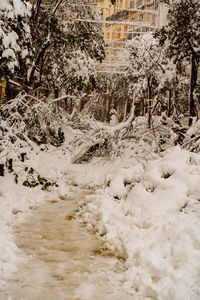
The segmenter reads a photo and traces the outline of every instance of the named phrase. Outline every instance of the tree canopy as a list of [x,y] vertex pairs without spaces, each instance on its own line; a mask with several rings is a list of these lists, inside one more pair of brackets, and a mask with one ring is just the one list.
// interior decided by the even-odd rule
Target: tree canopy
[[[101,61],[104,57],[104,44],[102,28],[95,20],[99,17],[92,6],[85,0],[78,7],[72,0],[64,0],[50,1],[40,0],[31,5],[30,1],[22,0],[7,0],[0,4],[0,53],[1,57],[0,62],[1,69],[0,73],[1,77],[11,78],[20,83],[24,87],[34,89],[40,87],[47,90],[64,89],[67,93],[76,95],[82,93],[95,89],[95,60]],[[94,22],[87,21],[92,19]]]
[[191,64],[191,80],[190,103],[190,114],[195,116],[195,106],[193,94],[195,88],[197,84],[197,75],[199,59],[200,43],[200,2],[197,0],[177,0],[171,2],[170,7],[168,14],[168,25],[162,28],[156,32],[156,36],[159,38],[161,47],[165,44],[167,48],[167,52],[168,56],[172,58],[176,64],[179,71],[185,70],[187,64]]

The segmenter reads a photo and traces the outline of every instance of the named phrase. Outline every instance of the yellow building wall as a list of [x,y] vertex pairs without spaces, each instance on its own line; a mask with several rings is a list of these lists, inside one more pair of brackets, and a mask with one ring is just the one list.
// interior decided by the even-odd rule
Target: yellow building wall
[[[107,52],[106,60],[112,61],[117,59],[117,52],[119,55],[120,50],[115,48],[123,48],[128,38],[132,38],[138,32],[143,31],[147,32],[152,30],[148,25],[152,26],[156,26],[156,15],[147,11],[155,11],[154,1],[146,0],[116,0],[114,6],[110,0],[102,0],[97,3],[100,12],[104,21],[113,21],[127,23],[133,22],[137,22],[148,23],[146,27],[135,26],[127,24],[103,24],[104,36],[105,41],[108,47]],[[122,9],[138,9],[141,11],[126,11]]]
[[6,80],[5,80],[1,82],[0,83],[0,107],[3,103],[3,97],[5,96],[6,90]]

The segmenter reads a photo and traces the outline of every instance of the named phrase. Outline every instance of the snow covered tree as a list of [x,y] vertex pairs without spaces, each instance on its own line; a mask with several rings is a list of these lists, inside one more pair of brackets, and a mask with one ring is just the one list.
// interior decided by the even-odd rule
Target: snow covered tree
[[[144,98],[149,99],[149,106],[153,105],[151,100],[156,98],[160,104],[161,108],[167,108],[168,115],[171,115],[173,106],[177,104],[177,97],[176,98],[176,103],[174,103],[175,93],[176,91],[176,96],[179,94],[179,90],[182,89],[183,85],[182,75],[178,71],[172,60],[166,56],[166,47],[160,47],[157,38],[156,40],[150,32],[142,35],[134,37],[133,39],[128,41],[126,47],[119,57],[120,63],[124,65],[124,72],[116,72],[116,74],[100,74],[98,77],[98,92],[105,92],[109,91],[109,96],[120,98],[120,102],[123,101],[131,100],[135,93],[137,101],[144,101]],[[145,106],[146,108],[146,101]]]
[[[177,84],[178,80],[178,76],[176,68],[172,61],[166,57],[166,51],[165,47],[160,47],[158,42],[151,33],[148,33],[143,35],[135,37],[127,43],[126,56],[128,63],[127,72],[129,80],[129,89],[136,93],[137,97],[145,98],[149,99],[149,105],[151,108],[151,100],[156,97],[161,100],[161,104],[168,107],[168,113],[170,110],[170,103],[171,91]],[[167,100],[167,93],[169,94],[169,98]]]
[[76,95],[82,93],[86,93],[94,89],[95,85],[95,60],[102,60],[104,57],[104,48],[103,33],[101,25],[95,22],[99,16],[94,10],[92,0],[88,1],[84,0],[78,6],[71,0],[65,0],[49,1],[43,0],[33,1],[33,5],[27,0],[7,0],[0,3],[0,65],[1,69],[0,74],[0,79],[5,78],[14,79],[21,84],[21,88],[26,90],[33,89],[40,87],[47,90],[54,90],[65,89],[66,93]]
[[[95,60],[102,60],[104,57],[104,47],[103,34],[101,26],[94,21],[99,17],[92,7],[92,1],[83,1],[78,6],[72,0],[65,0],[51,1],[47,3],[43,0],[39,0],[33,10],[32,25],[33,42],[35,53],[33,63],[28,75],[27,84],[35,87],[42,86],[48,89],[65,89],[66,93],[75,95],[92,90],[95,86]],[[94,22],[89,22],[90,19]]]
[[168,48],[168,55],[173,58],[179,70],[183,70],[185,68],[185,64],[186,60],[191,64],[191,71],[190,104],[189,109],[190,115],[194,116],[196,114],[195,110],[194,91],[197,84],[197,75],[198,71],[199,57],[198,53],[200,48],[200,4],[199,0],[180,0],[176,1],[170,1],[170,8],[168,14],[168,25],[164,27],[157,31],[156,35],[160,40],[160,45],[166,44]]
[[129,62],[127,70],[129,77],[133,84],[133,87],[136,93],[141,96],[144,96],[145,92],[150,100],[153,96],[153,85],[155,85],[156,77],[158,70],[160,73],[159,61],[160,53],[157,41],[153,38],[152,34],[145,34],[141,36],[137,36],[131,40],[127,44],[127,54]]
[[25,70],[30,63],[31,52],[31,41],[30,32],[29,21],[31,14],[31,5],[29,1],[21,0],[5,0],[0,2],[0,80],[2,77],[6,79],[9,78],[16,79],[18,76],[20,81]]

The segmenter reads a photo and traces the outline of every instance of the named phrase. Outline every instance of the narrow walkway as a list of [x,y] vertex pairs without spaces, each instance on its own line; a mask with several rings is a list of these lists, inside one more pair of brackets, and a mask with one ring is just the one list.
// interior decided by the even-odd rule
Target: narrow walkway
[[[109,280],[109,273],[113,273],[120,272],[121,267],[119,262],[113,257],[101,254],[102,243],[96,239],[95,235],[89,232],[74,216],[74,212],[77,208],[78,200],[90,193],[90,190],[82,190],[77,187],[72,187],[72,197],[67,199],[57,201],[51,200],[46,201],[42,206],[30,207],[30,213],[27,217],[25,222],[17,225],[15,228],[16,244],[24,252],[24,263],[18,266],[18,272],[12,280],[8,284],[8,290],[6,295],[0,300],[68,300],[77,299],[90,300],[105,299],[113,299],[107,296],[113,293],[115,287],[110,285]],[[78,287],[80,289],[82,284],[82,296],[78,297]]]

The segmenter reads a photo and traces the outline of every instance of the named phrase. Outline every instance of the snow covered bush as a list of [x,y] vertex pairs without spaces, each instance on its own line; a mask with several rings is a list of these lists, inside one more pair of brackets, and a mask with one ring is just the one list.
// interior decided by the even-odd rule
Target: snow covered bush
[[147,123],[147,117],[138,117],[133,120],[130,116],[127,121],[115,124],[107,124],[99,122],[93,119],[86,118],[85,127],[82,131],[77,134],[71,143],[71,149],[73,153],[72,158],[72,163],[77,163],[88,162],[95,157],[107,157],[111,158],[118,157],[122,157],[125,155],[136,158],[139,160],[146,161],[155,157],[157,153],[162,152],[178,143],[178,139],[177,135],[174,131],[178,126],[169,118],[164,119],[161,117],[153,117],[152,126],[149,130]]
[[31,8],[30,1],[20,0],[5,0],[0,2],[0,80],[2,77],[6,79],[16,77],[18,74],[25,75],[22,73],[26,73],[27,67],[30,63],[31,49],[31,40],[29,22],[31,14]]
[[199,120],[190,127],[186,134],[185,138],[183,142],[183,147],[193,152],[198,153],[200,152],[200,120]]
[[0,133],[1,137],[0,144],[0,152],[2,152],[2,155],[10,151],[15,152],[15,156],[22,152],[26,152],[26,149],[29,149],[28,152],[32,149],[36,149],[38,147],[35,145],[47,144],[51,144],[55,146],[59,146],[64,140],[64,135],[61,128],[61,115],[55,113],[53,107],[47,103],[27,94],[21,93],[14,99],[0,109],[1,118],[0,123]]
[[111,135],[107,132],[99,130],[95,131],[92,130],[86,134],[80,134],[76,136],[75,137],[71,144],[71,147],[73,152],[72,159],[72,163],[81,163],[88,162],[94,157],[100,156],[101,157],[106,157],[110,156],[112,149],[112,135]]

